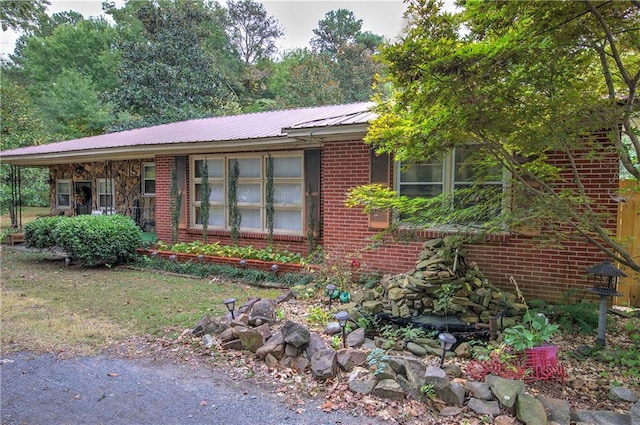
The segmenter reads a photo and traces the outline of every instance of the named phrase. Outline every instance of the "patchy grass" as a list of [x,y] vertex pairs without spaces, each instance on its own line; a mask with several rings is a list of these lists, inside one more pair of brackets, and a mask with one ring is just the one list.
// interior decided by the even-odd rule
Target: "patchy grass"
[[[49,213],[51,209],[48,207],[23,207],[22,212],[22,223],[23,227],[29,222],[41,216],[45,215]],[[8,212],[4,212],[0,217],[0,230],[4,231],[11,228],[11,221]]]
[[123,342],[133,335],[161,336],[191,328],[206,312],[213,316],[225,314],[226,310],[221,301],[234,296],[240,304],[250,296],[275,298],[280,291],[257,288],[242,284],[167,275],[148,271],[137,271],[124,268],[108,269],[83,269],[75,267],[65,267],[63,261],[51,261],[43,254],[35,254],[2,249],[2,313],[2,332],[0,336],[3,351],[29,350],[35,352],[69,352],[73,354],[87,354],[96,353],[111,345]]

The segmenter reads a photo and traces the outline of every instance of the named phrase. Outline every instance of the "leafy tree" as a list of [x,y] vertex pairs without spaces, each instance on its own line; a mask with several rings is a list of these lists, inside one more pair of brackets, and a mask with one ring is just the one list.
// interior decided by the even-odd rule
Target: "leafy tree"
[[346,9],[340,9],[326,12],[324,19],[318,22],[318,28],[313,29],[314,36],[310,42],[312,47],[321,53],[326,53],[335,58],[339,50],[345,46],[356,42],[357,37],[361,32],[363,21],[360,19],[356,19],[355,15],[350,11]]
[[[635,270],[640,270],[640,264],[610,232],[606,224],[612,218],[599,209],[589,193],[578,163],[584,160],[596,160],[614,148],[620,156],[624,167],[636,180],[640,175],[640,163],[628,151],[639,153],[637,92],[640,75],[640,8],[635,2],[577,1],[553,2],[490,2],[467,0],[455,14],[444,12],[439,1],[414,0],[408,7],[409,24],[402,41],[385,47],[381,53],[389,68],[389,80],[396,89],[393,101],[379,104],[380,117],[371,127],[367,141],[403,161],[422,161],[441,157],[444,152],[472,144],[476,153],[469,164],[479,178],[498,165],[509,172],[511,191],[475,196],[473,189],[483,190],[482,180],[465,194],[467,202],[452,209],[450,199],[431,200],[430,211],[421,210],[426,206],[393,197],[378,188],[361,189],[353,199],[354,203],[378,207],[393,206],[414,217],[422,214],[423,223],[454,222],[461,217],[467,222],[484,221],[482,228],[488,231],[539,222],[552,229],[546,235],[556,241],[577,236],[585,239],[613,258]],[[486,212],[497,196],[514,207],[487,220]],[[554,154],[569,158],[568,170],[561,168],[549,160]],[[556,189],[565,172],[573,182]],[[611,143],[603,143],[596,133],[607,135]]]
[[48,0],[3,0],[0,4],[0,18],[3,32],[9,29],[16,30],[27,30],[33,27],[39,16],[44,14],[46,6],[50,4]]
[[[119,85],[111,97],[118,111],[126,111],[138,119],[132,126],[141,126],[214,115],[221,115],[235,111],[234,94],[230,88],[230,83],[218,66],[209,44],[215,35],[212,24],[216,19],[214,12],[200,1],[178,0],[157,3],[147,2],[137,5],[133,12],[137,21],[118,45],[123,57],[119,77]],[[142,25],[140,36],[135,36],[137,25]]]
[[266,10],[263,5],[252,0],[228,1],[228,13],[229,19],[228,28],[229,36],[235,48],[238,52],[243,62],[246,66],[254,64],[259,60],[267,58],[276,52],[276,40],[284,34],[282,29],[275,18],[267,15]]

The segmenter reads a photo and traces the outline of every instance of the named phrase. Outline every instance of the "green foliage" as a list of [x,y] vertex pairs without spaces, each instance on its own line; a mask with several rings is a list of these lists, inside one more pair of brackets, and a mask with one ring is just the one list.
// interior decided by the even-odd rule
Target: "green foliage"
[[28,223],[25,227],[25,242],[27,246],[42,249],[57,247],[61,249],[73,260],[84,266],[111,265],[129,262],[135,257],[142,238],[142,232],[131,218],[120,215],[103,215],[99,216],[87,215],[72,217],[45,217]]
[[331,345],[334,350],[338,350],[342,348],[343,347],[342,336],[338,335],[333,335],[331,338]]
[[208,161],[206,159],[202,162],[201,177],[200,200],[201,200],[200,207],[200,219],[202,224],[203,230],[203,240],[206,245],[208,236],[207,234],[210,212],[210,205],[209,201],[211,192],[208,169]]
[[239,165],[238,161],[234,159],[232,172],[230,173],[228,185],[229,217],[231,240],[236,245],[239,237],[240,228],[242,217],[240,210],[238,206],[237,192],[238,178],[240,174]]
[[274,181],[273,158],[269,153],[267,160],[266,180],[266,198],[265,209],[267,229],[268,230],[267,241],[270,246],[273,242],[273,231],[274,209]]
[[382,370],[381,365],[386,363],[389,359],[389,357],[383,349],[377,347],[372,350],[368,354],[366,359],[367,363],[370,368],[375,368],[374,375],[376,375]]
[[407,342],[414,341],[419,338],[423,338],[427,337],[427,334],[423,328],[411,325],[400,327],[398,331],[398,335],[400,339]]
[[178,187],[178,183],[177,172],[175,163],[172,163],[170,173],[169,207],[171,216],[171,224],[172,240],[175,244],[178,240],[178,233],[183,194]]
[[307,319],[311,324],[315,324],[319,325],[326,326],[329,321],[331,321],[334,315],[320,306],[309,306],[307,309]]
[[33,27],[34,23],[40,15],[45,13],[46,7],[49,3],[48,0],[34,0],[29,2],[23,1],[4,1],[0,2],[0,19],[3,32],[11,29],[15,31],[20,30],[26,31]]
[[57,216],[55,217],[43,217],[32,221],[26,224],[24,229],[26,246],[38,249],[48,249],[56,246],[55,231],[59,223],[64,220],[69,220],[69,218],[62,216]]
[[[434,218],[443,217],[435,223],[458,222],[484,222],[483,230],[512,229],[515,233],[522,226],[544,222],[546,242],[560,242],[566,238],[577,237],[606,242],[601,248],[621,262],[636,269],[640,267],[623,246],[610,237],[610,215],[591,207],[595,201],[585,189],[584,174],[575,164],[619,154],[625,168],[636,178],[640,177],[638,157],[629,155],[629,149],[640,150],[636,98],[638,80],[627,77],[638,73],[639,32],[632,30],[640,24],[636,6],[626,2],[595,4],[587,2],[496,2],[466,1],[454,13],[444,10],[442,2],[424,1],[409,2],[407,10],[408,25],[401,40],[383,47],[380,58],[390,67],[386,82],[394,86],[394,100],[387,102],[379,96],[378,118],[370,127],[366,140],[380,152],[393,153],[396,159],[408,163],[422,163],[429,160],[438,161],[458,148],[475,150],[464,165],[477,183],[463,196],[478,200],[451,208],[445,196],[432,204]],[[483,188],[482,176],[497,165],[508,172],[510,190],[488,192],[487,197],[474,195],[475,190]],[[562,193],[556,189],[563,172],[571,174],[573,186],[564,185]],[[569,159],[565,165],[548,161],[550,151],[560,153]],[[603,130],[614,146],[607,146],[592,135]],[[495,205],[510,205],[487,220],[487,213],[495,209]],[[495,204],[496,196],[505,202]],[[364,205],[370,200],[366,198],[359,204]],[[426,204],[415,212],[425,211]]]
[[553,316],[565,332],[572,332],[577,328],[583,334],[592,334],[598,327],[599,320],[598,305],[594,303],[585,302],[574,304],[562,304],[553,307]]
[[433,384],[425,384],[427,385],[423,385],[420,389],[420,394],[423,399],[431,400],[435,398],[436,396],[435,390]]
[[164,244],[163,242],[157,242],[156,247],[160,250],[178,253],[199,254],[242,259],[253,259],[268,262],[304,264],[305,260],[299,253],[294,253],[283,248],[267,247],[263,249],[257,249],[252,246],[220,245],[219,242],[205,244],[199,241],[182,242],[171,245]]
[[265,7],[260,3],[249,0],[228,1],[229,29],[231,41],[246,67],[260,60],[267,58],[277,51],[276,40],[284,34],[282,29],[275,18],[267,15]]
[[515,325],[504,330],[504,335],[503,342],[507,345],[512,347],[516,351],[520,351],[542,345],[544,342],[550,342],[551,338],[559,329],[559,325],[548,323],[548,319],[543,314],[532,314],[529,310],[524,315],[522,324]]

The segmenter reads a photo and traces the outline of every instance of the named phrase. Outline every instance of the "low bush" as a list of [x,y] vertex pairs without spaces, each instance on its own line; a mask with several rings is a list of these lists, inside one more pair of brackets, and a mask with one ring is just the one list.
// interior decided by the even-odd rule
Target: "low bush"
[[73,260],[84,266],[111,265],[128,262],[136,257],[136,250],[140,245],[143,233],[131,218],[120,215],[99,216],[87,215],[72,217],[45,217],[28,223],[25,227],[25,246],[41,249],[59,247]]
[[25,245],[30,248],[45,249],[52,248],[57,245],[54,234],[55,230],[59,223],[65,220],[70,220],[70,218],[62,216],[56,216],[52,217],[43,217],[32,221],[26,224],[24,229],[25,237]]

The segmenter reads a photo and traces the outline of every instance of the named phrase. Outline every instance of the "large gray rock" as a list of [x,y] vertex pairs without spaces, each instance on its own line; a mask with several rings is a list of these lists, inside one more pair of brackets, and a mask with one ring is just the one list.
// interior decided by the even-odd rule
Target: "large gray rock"
[[409,351],[414,354],[420,356],[424,356],[427,354],[427,350],[423,347],[413,342],[408,342],[406,347],[408,351]]
[[258,326],[264,323],[274,323],[276,319],[275,310],[275,301],[270,299],[260,299],[253,304],[250,311],[249,315],[249,319],[248,323],[252,326]]
[[515,405],[517,418],[526,425],[547,425],[548,423],[547,415],[543,405],[539,400],[534,397],[523,393],[517,395],[516,405]]
[[311,359],[311,370],[315,378],[319,380],[326,380],[335,377],[338,369],[337,364],[337,354],[335,350],[331,349],[326,349],[315,353]]
[[377,396],[387,399],[396,400],[402,400],[404,397],[404,393],[401,387],[395,380],[391,379],[383,379],[385,380],[378,381],[372,393]]
[[436,366],[430,365],[426,368],[425,375],[425,385],[433,385],[434,388],[443,388],[449,385],[449,380],[444,370]]
[[346,338],[346,342],[348,347],[355,348],[362,346],[365,340],[365,328],[358,328],[348,334]]
[[338,322],[328,322],[325,328],[325,333],[328,335],[334,335],[339,334],[342,332],[342,328]]
[[631,408],[629,413],[631,421],[631,425],[640,425],[640,401],[638,401]]
[[375,376],[378,381],[390,379],[394,380],[397,374],[396,373],[389,363],[385,362],[381,362],[376,365]]
[[264,344],[264,338],[262,334],[254,328],[237,328],[238,336],[242,344],[242,348],[246,350],[250,351],[254,353]]
[[483,382],[472,381],[468,381],[464,384],[466,389],[471,395],[473,397],[477,399],[486,400],[493,400],[493,395],[489,386],[489,385]]
[[598,411],[576,410],[571,413],[571,422],[582,422],[594,425],[631,425],[631,419],[630,415],[606,411]]
[[275,359],[280,360],[284,357],[284,348],[285,344],[281,333],[278,332],[270,337],[263,346],[256,350],[256,356],[260,359],[265,359],[268,354],[272,355]]
[[287,320],[281,328],[282,335],[285,342],[299,348],[302,347],[310,342],[310,332],[308,328],[303,325]]
[[366,379],[360,380],[354,380],[349,382],[349,389],[353,392],[362,394],[367,395],[371,394],[378,382],[372,377]]
[[518,380],[512,380],[503,378],[493,375],[487,375],[485,382],[490,386],[491,390],[502,406],[510,408],[514,406],[518,395],[524,393],[525,387],[523,382]]
[[549,397],[542,395],[538,395],[537,398],[543,405],[547,414],[548,420],[555,422],[559,425],[569,425],[571,413],[570,408],[566,400],[557,399]]
[[437,396],[449,405],[462,406],[464,405],[465,393],[464,387],[460,383],[456,382],[450,382],[448,386],[442,387],[435,387],[434,385],[434,390]]
[[310,340],[305,349],[306,354],[308,359],[312,358],[315,353],[322,350],[327,349],[327,347],[324,341],[320,335],[314,332],[310,332]]
[[614,386],[610,388],[608,395],[609,399],[616,401],[621,401],[634,403],[639,400],[638,394],[634,391],[626,387]]
[[468,407],[475,412],[480,415],[488,415],[495,416],[500,413],[500,407],[498,402],[494,400],[487,400],[479,399],[471,397],[468,402]]

